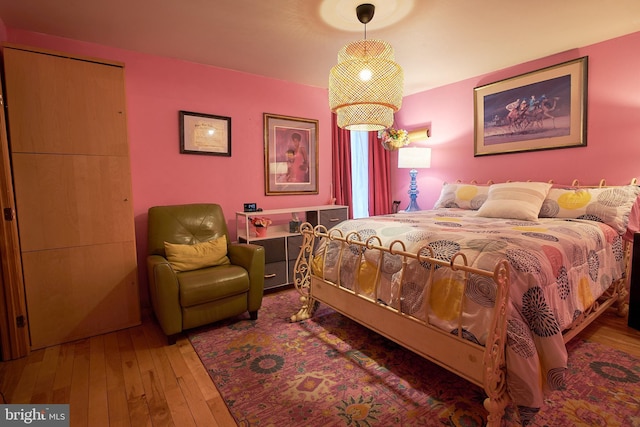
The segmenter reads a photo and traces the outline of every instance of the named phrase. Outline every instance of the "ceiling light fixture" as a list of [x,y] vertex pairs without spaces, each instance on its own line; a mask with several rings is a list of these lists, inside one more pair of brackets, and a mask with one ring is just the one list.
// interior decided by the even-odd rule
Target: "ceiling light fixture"
[[338,64],[331,69],[329,80],[329,102],[331,110],[337,114],[338,127],[350,130],[373,131],[381,130],[392,126],[394,119],[393,114],[399,110],[402,104],[404,78],[402,68],[395,62],[393,48],[386,42],[379,40],[366,40],[366,25],[373,17],[376,7],[371,4],[361,4],[355,9],[358,20],[365,25],[364,40],[349,43],[338,52]]

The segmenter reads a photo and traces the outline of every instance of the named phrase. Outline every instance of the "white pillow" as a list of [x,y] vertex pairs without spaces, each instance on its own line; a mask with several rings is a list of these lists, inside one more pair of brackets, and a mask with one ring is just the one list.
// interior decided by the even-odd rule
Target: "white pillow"
[[542,205],[552,185],[551,183],[535,182],[509,182],[507,183],[493,184],[490,186],[487,199],[479,209],[477,215],[483,217],[516,219],[530,221],[536,221]]

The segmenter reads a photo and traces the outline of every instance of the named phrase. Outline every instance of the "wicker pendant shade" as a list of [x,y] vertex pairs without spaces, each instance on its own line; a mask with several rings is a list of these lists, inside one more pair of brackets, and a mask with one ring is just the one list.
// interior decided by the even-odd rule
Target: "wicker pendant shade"
[[[390,127],[394,120],[393,114],[401,108],[404,79],[403,70],[394,60],[394,52],[392,47],[386,42],[378,40],[368,40],[362,40],[350,43],[341,49],[338,54],[338,64],[331,68],[329,82],[329,102],[331,110],[337,114],[338,127],[351,130],[376,131]],[[358,15],[360,21],[366,23],[362,18]],[[373,11],[368,19],[373,16]]]

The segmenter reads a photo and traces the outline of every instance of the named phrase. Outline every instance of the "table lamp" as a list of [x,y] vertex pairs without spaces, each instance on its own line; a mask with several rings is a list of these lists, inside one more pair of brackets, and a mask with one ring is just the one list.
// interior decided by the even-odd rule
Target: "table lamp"
[[408,168],[410,169],[409,173],[411,178],[410,187],[408,193],[410,196],[410,202],[408,206],[405,210],[407,212],[419,211],[420,209],[417,203],[417,195],[418,193],[416,180],[417,174],[417,169],[426,168],[430,168],[431,154],[431,148],[425,147],[406,147],[398,150],[398,168]]

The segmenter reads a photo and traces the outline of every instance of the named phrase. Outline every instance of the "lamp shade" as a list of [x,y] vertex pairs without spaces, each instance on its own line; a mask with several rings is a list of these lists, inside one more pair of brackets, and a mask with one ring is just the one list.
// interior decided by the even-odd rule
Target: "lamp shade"
[[372,131],[381,130],[392,126],[394,120],[393,114],[401,108],[404,79],[403,69],[394,60],[394,52],[392,47],[386,42],[378,40],[361,40],[350,43],[341,49],[338,54],[338,63],[330,70],[329,85],[329,102],[331,110],[337,114],[337,123],[339,127],[351,130]]
[[406,147],[398,150],[398,168],[408,168],[413,169],[430,168],[431,156],[431,148],[427,147]]

